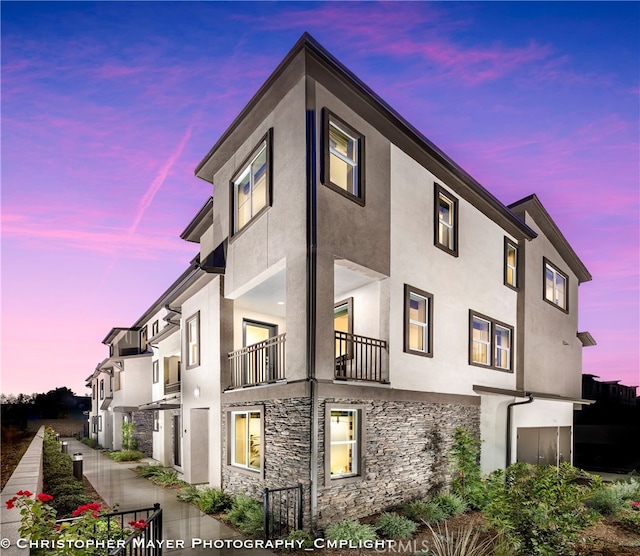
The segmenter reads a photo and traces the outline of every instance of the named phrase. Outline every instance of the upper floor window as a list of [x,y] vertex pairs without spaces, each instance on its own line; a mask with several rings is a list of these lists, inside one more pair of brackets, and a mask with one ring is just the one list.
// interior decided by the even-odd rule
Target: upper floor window
[[435,184],[434,215],[434,242],[436,246],[454,256],[458,256],[458,199],[452,195],[438,184]]
[[105,394],[104,383],[104,379],[101,379],[99,385],[99,395],[101,400],[104,399]]
[[147,350],[148,334],[148,329],[146,325],[145,327],[141,329],[140,334],[140,350],[143,352]]
[[95,399],[96,397],[96,386],[95,382],[92,386],[92,399]]
[[159,360],[154,360],[152,364],[152,382],[154,383],[158,383],[159,381]]
[[158,334],[159,330],[159,321],[157,320],[155,320],[152,325],[152,337]]
[[230,464],[236,466],[258,471],[261,469],[262,454],[262,422],[261,413],[258,409],[248,411],[234,411],[230,412]]
[[546,301],[556,306],[566,312],[568,312],[568,276],[559,270],[546,259],[543,259],[544,274],[543,281],[544,286],[543,297]]
[[232,235],[240,231],[253,219],[271,204],[271,181],[270,177],[271,157],[271,130],[269,130],[248,158],[241,164],[240,168],[231,181],[231,193],[233,201],[232,228]]
[[324,114],[324,135],[325,139],[323,173],[323,183],[359,204],[364,205],[364,139],[363,135],[325,109]]
[[433,356],[432,335],[433,295],[426,292],[405,284],[404,293],[405,293],[404,308],[404,352],[425,356]]
[[186,320],[186,342],[187,352],[186,356],[187,360],[187,370],[200,364],[200,317],[199,312]]
[[469,343],[470,347],[469,360],[470,364],[488,367],[501,370],[512,370],[513,366],[512,351],[513,327],[474,312],[470,312],[470,336]]
[[505,238],[504,249],[504,284],[516,290],[518,286],[518,277],[517,273],[518,261],[518,251],[515,243]]

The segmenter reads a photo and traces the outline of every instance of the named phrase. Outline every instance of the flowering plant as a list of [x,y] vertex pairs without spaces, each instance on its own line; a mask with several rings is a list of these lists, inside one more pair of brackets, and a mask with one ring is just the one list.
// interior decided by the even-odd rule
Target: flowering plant
[[104,547],[108,541],[125,538],[135,530],[145,529],[148,525],[144,519],[129,523],[134,529],[123,529],[116,523],[107,523],[107,519],[100,513],[101,504],[91,503],[79,506],[73,513],[73,519],[56,524],[56,511],[47,503],[54,499],[50,494],[42,493],[37,495],[22,489],[6,502],[7,509],[19,508],[21,515],[20,536],[36,543],[35,547],[31,545],[31,554],[53,556],[88,556],[104,552]]

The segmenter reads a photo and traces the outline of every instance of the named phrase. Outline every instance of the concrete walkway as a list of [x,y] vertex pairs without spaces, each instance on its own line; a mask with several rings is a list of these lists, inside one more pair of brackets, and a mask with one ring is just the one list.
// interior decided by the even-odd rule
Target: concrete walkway
[[[241,540],[245,537],[208,515],[204,514],[194,505],[182,502],[177,499],[175,490],[167,490],[155,485],[131,470],[140,463],[117,463],[101,453],[71,438],[67,438],[69,455],[79,452],[83,454],[83,474],[108,505],[112,508],[117,505],[119,511],[151,507],[155,503],[159,503],[163,511],[163,539],[170,541],[183,541],[184,548],[174,546],[163,549],[163,554],[170,556],[196,556],[205,554],[209,556],[227,555],[266,556],[274,554],[269,551],[257,548],[213,548],[211,543],[208,548],[204,543],[223,540]],[[197,545],[200,540],[204,544]]]

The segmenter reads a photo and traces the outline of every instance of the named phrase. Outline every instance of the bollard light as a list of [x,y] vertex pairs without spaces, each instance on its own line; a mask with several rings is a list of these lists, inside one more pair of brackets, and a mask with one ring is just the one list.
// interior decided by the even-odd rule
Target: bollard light
[[55,438],[58,443],[60,440],[60,435],[59,433],[55,433]]
[[61,449],[62,453],[68,454],[68,442],[64,441],[61,444]]
[[73,470],[73,474],[76,479],[82,481],[83,475],[83,453],[74,453],[72,456]]

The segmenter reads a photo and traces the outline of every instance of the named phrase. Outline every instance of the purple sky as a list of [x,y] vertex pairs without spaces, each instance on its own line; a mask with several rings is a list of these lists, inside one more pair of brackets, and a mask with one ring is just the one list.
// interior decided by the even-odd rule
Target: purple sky
[[639,385],[639,68],[638,2],[344,3],[162,3],[2,2],[2,393],[40,393],[63,385],[85,394],[84,380],[108,353],[100,342],[113,326],[130,326],[186,267],[197,250],[178,236],[212,191],[192,174],[196,165],[304,31],[308,32],[506,205],[535,192],[594,277],[580,288],[580,330],[589,330],[599,344],[584,350],[584,371],[631,385]]

